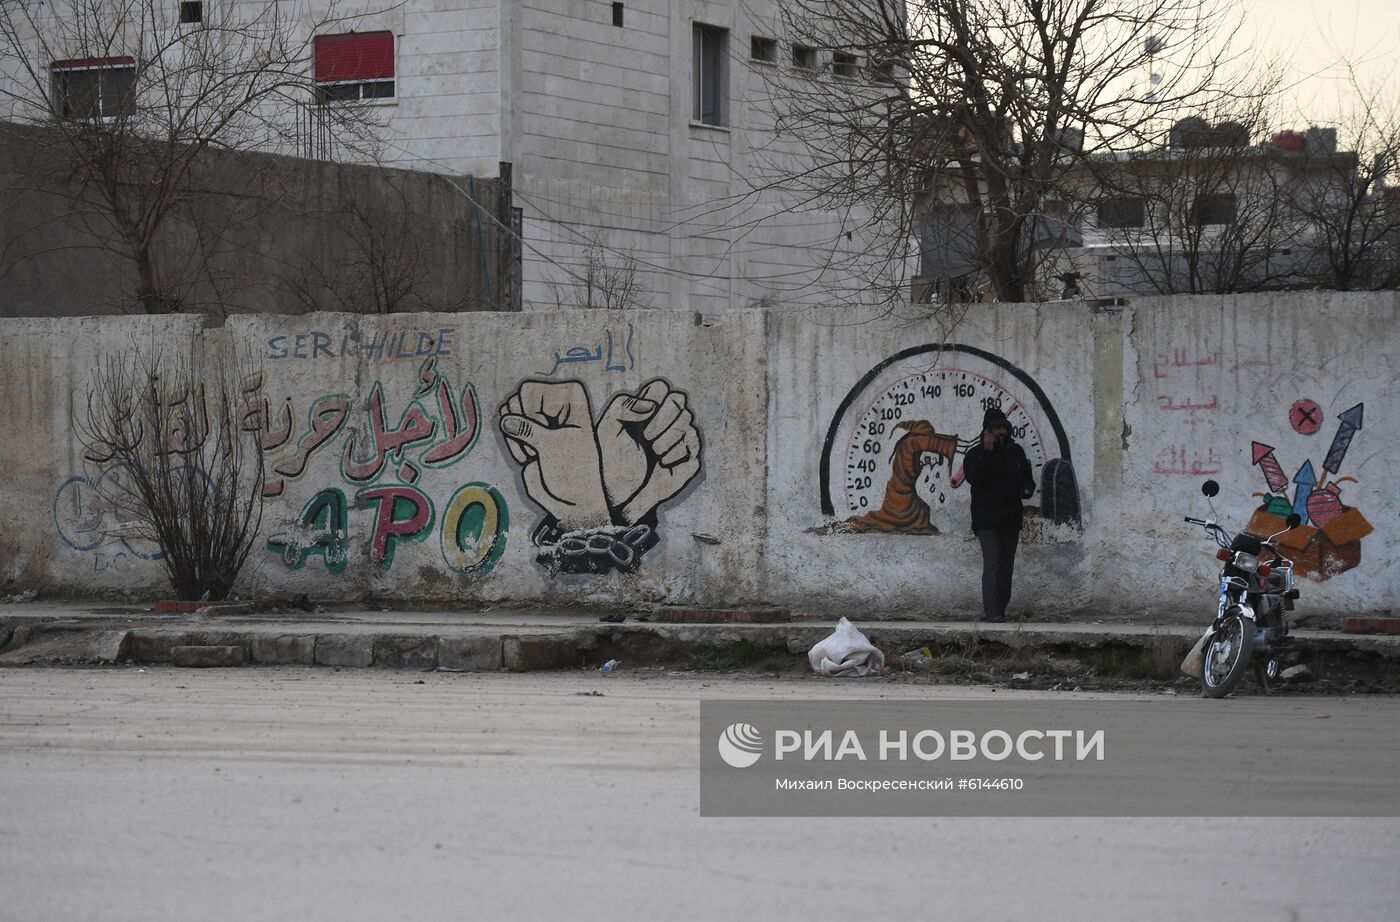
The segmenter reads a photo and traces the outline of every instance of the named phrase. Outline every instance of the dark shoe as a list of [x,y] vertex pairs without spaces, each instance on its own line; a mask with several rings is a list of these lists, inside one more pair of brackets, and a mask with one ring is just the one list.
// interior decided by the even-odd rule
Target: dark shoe
[[1003,623],[1007,621],[1006,617],[1004,615],[1000,616],[985,616],[978,620],[982,622],[995,623]]

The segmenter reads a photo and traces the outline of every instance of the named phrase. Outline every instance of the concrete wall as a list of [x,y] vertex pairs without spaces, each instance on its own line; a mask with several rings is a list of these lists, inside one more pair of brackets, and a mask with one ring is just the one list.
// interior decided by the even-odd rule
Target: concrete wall
[[[210,151],[200,157],[188,184],[192,194],[166,217],[152,250],[160,286],[185,310],[215,317],[252,310],[294,314],[322,309],[355,312],[491,310],[518,306],[516,243],[496,222],[498,181],[323,162],[265,154]],[[139,312],[135,265],[124,237],[115,233],[109,207],[74,178],[70,148],[58,131],[0,122],[0,316],[47,316]]]
[[[1142,300],[1115,312],[1075,304],[1001,305],[950,324],[935,317],[912,322],[809,309],[710,315],[635,311],[457,315],[240,317],[208,335],[263,355],[262,412],[269,495],[263,536],[245,580],[244,592],[473,601],[775,603],[821,612],[962,619],[978,610],[978,545],[968,537],[968,488],[957,475],[988,404],[1006,411],[1035,469],[1039,489],[1028,505],[1012,610],[1083,617],[1101,609],[1166,620],[1198,620],[1212,604],[1216,564],[1209,541],[1180,517],[1208,511],[1198,486],[1209,477],[1223,485],[1215,506],[1226,525],[1269,524],[1297,504],[1311,519],[1298,541],[1304,612],[1363,612],[1395,607],[1400,584],[1393,410],[1400,388],[1392,354],[1400,297],[1390,293],[1269,295]],[[70,592],[156,592],[162,581],[150,547],[124,545],[110,526],[118,513],[90,501],[99,471],[84,463],[67,419],[99,357],[154,339],[173,345],[198,332],[189,317],[0,321],[0,398],[18,424],[0,448],[0,580]]]

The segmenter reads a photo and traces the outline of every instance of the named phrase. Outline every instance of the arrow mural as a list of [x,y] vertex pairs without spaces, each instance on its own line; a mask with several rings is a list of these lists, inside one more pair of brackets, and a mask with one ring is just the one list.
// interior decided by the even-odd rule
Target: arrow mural
[[1357,404],[1339,416],[1339,427],[1329,449],[1323,465],[1325,475],[1338,473],[1355,434],[1362,428],[1364,404]]
[[1299,515],[1304,523],[1308,522],[1307,500],[1317,483],[1317,478],[1310,460],[1307,460],[1302,466],[1292,480],[1297,487],[1292,510]]
[[1275,456],[1275,449],[1271,446],[1257,441],[1252,443],[1253,465],[1260,467],[1265,477],[1270,491],[1280,493],[1287,490],[1288,480],[1281,466]]
[[[1361,540],[1374,529],[1360,511],[1344,502],[1342,484],[1357,482],[1354,476],[1337,478],[1353,441],[1363,427],[1364,404],[1358,403],[1336,416],[1339,424],[1319,469],[1311,459],[1304,459],[1290,481],[1273,445],[1260,441],[1251,441],[1251,463],[1261,471],[1268,489],[1245,530],[1260,536],[1278,533],[1286,555],[1293,560],[1297,575],[1324,582],[1361,564]],[[1320,432],[1325,410],[1309,398],[1293,402],[1289,415],[1292,432],[1308,438]],[[1285,532],[1289,512],[1298,514],[1302,524]]]

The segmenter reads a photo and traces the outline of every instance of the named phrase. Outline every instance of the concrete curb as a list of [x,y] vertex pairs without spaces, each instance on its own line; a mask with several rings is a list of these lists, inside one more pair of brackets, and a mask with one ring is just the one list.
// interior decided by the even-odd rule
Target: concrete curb
[[1357,616],[1343,618],[1343,631],[1348,633],[1371,634],[1400,634],[1400,617],[1375,617]]
[[236,667],[242,665],[244,658],[242,647],[235,645],[213,646],[194,645],[173,647],[170,651],[171,662],[177,666],[192,668]]
[[[0,665],[137,663],[198,666],[283,665],[430,670],[527,672],[595,666],[613,657],[633,666],[668,666],[689,669],[803,669],[807,650],[831,631],[831,625],[808,623],[681,624],[648,622],[590,625],[569,630],[526,633],[515,627],[442,628],[438,625],[390,631],[327,629],[316,625],[137,626],[126,629],[66,622],[16,625],[0,652]],[[1114,672],[1168,674],[1200,634],[1196,627],[1163,627],[1150,632],[1104,628],[1001,625],[976,629],[925,623],[870,628],[868,635],[892,663],[903,652],[931,646],[943,653],[993,657],[1026,654],[1073,657]],[[1349,666],[1392,678],[1400,674],[1400,637],[1329,634],[1310,636],[1300,642],[1318,658],[1346,660]]]

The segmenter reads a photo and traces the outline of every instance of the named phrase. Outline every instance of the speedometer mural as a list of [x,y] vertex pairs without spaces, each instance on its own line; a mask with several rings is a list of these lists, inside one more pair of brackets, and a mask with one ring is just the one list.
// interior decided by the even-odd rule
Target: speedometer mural
[[945,343],[904,350],[874,367],[847,394],[829,427],[821,459],[821,508],[824,515],[837,517],[839,531],[928,534],[968,530],[970,490],[962,481],[962,456],[979,438],[985,411],[994,407],[1005,413],[1033,468],[1038,488],[1026,512],[1059,523],[1080,524],[1080,506],[1068,442],[1059,418],[1039,385],[1028,374],[996,355],[971,347]]

